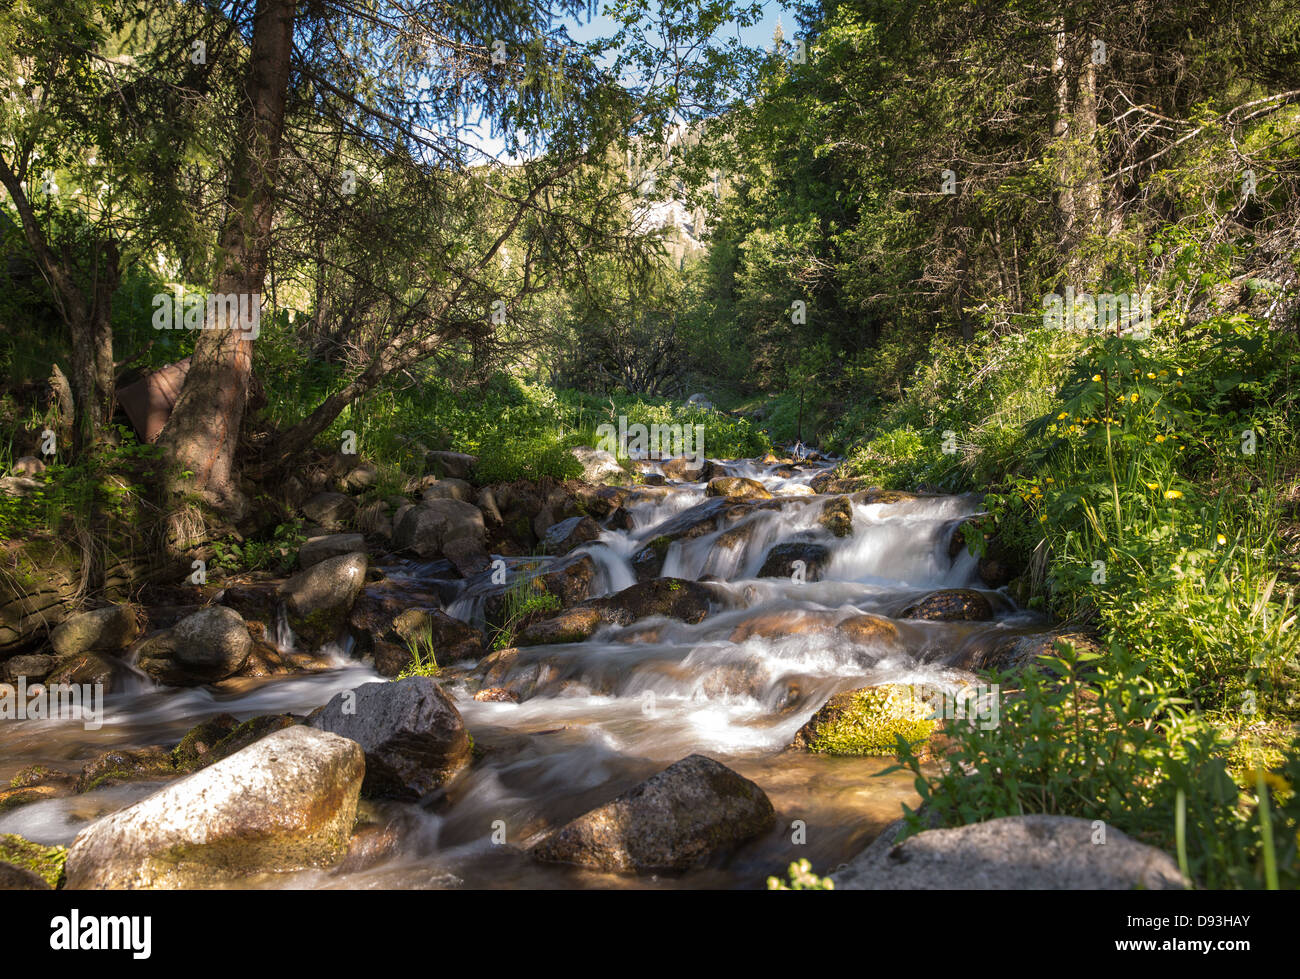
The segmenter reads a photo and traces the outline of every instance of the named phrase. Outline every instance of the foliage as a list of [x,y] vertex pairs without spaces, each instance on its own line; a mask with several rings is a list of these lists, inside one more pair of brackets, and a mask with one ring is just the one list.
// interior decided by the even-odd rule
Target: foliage
[[[1116,644],[1105,657],[1060,644],[1056,654],[1043,657],[1043,670],[1030,669],[1014,680],[1020,687],[1003,698],[999,725],[951,725],[952,748],[941,775],[927,776],[909,746],[899,745],[904,766],[912,770],[927,811],[947,827],[1024,813],[1060,814],[1101,821],[1143,841],[1180,853],[1192,879],[1208,888],[1265,886],[1266,865],[1274,866],[1290,888],[1300,885],[1300,862],[1295,854],[1300,811],[1293,788],[1300,765],[1300,741],[1293,744],[1281,769],[1235,784],[1227,769],[1223,735],[1201,715],[1187,709],[1188,702],[1148,675],[1147,665]],[[928,828],[922,815],[907,811],[907,835]],[[1267,794],[1256,784],[1262,780],[1275,794],[1266,812]],[[1002,676],[1003,687],[1014,678]]]

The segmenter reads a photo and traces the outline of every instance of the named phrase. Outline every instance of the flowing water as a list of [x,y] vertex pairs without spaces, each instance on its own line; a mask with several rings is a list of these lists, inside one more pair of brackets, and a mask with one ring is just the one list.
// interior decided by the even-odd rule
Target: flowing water
[[[968,646],[1046,628],[1042,621],[995,592],[986,592],[997,614],[991,623],[898,621],[899,639],[855,644],[829,625],[863,611],[893,617],[918,598],[938,588],[980,587],[970,554],[949,555],[949,541],[956,524],[979,510],[975,497],[927,497],[893,503],[852,503],[852,534],[837,539],[816,522],[824,497],[811,495],[809,483],[826,466],[807,463],[796,469],[745,461],[726,463],[733,474],[757,479],[777,497],[740,518],[753,526],[718,540],[738,523],[670,545],[662,574],[711,582],[718,600],[699,624],[659,619],[603,628],[584,643],[525,647],[498,682],[528,691],[521,703],[474,701],[474,664],[448,664],[444,681],[483,755],[441,798],[425,805],[371,805],[370,815],[399,828],[397,853],[367,870],[295,874],[247,882],[254,887],[753,887],[801,857],[823,874],[852,856],[917,798],[907,773],[880,774],[889,759],[835,758],[784,751],[799,727],[834,693],[877,682],[952,684],[949,664]],[[775,830],[740,851],[683,877],[630,879],[535,863],[523,851],[549,829],[609,799],[692,752],[708,754],[761,785],[778,811]],[[9,723],[0,727],[0,785],[26,764],[41,763],[75,773],[89,759],[109,748],[175,743],[191,727],[216,714],[307,713],[340,691],[382,678],[342,649],[330,649],[332,668],[316,673],[183,690],[155,687],[141,676],[107,699],[103,727],[91,732],[78,722]],[[629,529],[611,530],[573,553],[590,555],[596,566],[593,598],[634,584],[631,558],[665,527],[717,506],[700,482],[654,489],[629,508]],[[67,844],[87,822],[157,790],[157,783],[138,783],[27,805],[0,816],[0,833],[13,832],[43,843]],[[756,577],[772,544],[793,540],[821,544],[830,550],[821,580]],[[436,583],[448,613],[470,621],[482,616],[485,579]],[[429,565],[406,564],[384,568],[391,580],[428,583]]]

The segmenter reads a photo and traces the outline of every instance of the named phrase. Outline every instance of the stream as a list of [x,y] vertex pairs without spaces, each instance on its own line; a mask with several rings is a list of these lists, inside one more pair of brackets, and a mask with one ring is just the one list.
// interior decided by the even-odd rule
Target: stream
[[[813,496],[809,484],[830,463],[777,464],[725,461],[729,473],[761,482],[775,498],[740,519],[753,525],[737,535],[735,525],[670,544],[661,574],[707,582],[722,600],[697,624],[659,618],[602,627],[586,642],[524,647],[495,683],[533,677],[522,703],[475,701],[480,681],[474,663],[444,664],[442,678],[479,750],[479,758],[438,799],[424,804],[364,803],[367,814],[399,828],[398,849],[376,866],[271,876],[246,881],[247,886],[301,888],[560,888],[593,887],[754,888],[802,857],[823,875],[853,856],[917,798],[909,772],[878,775],[893,759],[831,757],[784,750],[798,730],[833,693],[879,682],[952,684],[952,664],[966,647],[1048,629],[1048,622],[979,583],[975,559],[963,549],[950,557],[953,529],[981,508],[974,496],[932,496],[887,503],[852,502],[852,533],[838,538],[816,521],[824,496]],[[691,753],[707,754],[762,786],[778,812],[775,829],[739,850],[680,877],[622,877],[535,862],[523,851],[547,832]],[[331,648],[329,670],[186,689],[159,687],[141,675],[105,699],[104,726],[94,731],[74,722],[0,725],[0,784],[34,762],[73,772],[103,750],[175,743],[194,725],[219,714],[309,713],[336,693],[383,678],[344,648]],[[545,565],[588,553],[597,567],[591,597],[617,592],[637,582],[631,559],[667,524],[713,504],[702,483],[667,483],[628,508],[625,523],[563,557],[528,559]],[[0,832],[67,846],[86,823],[156,791],[160,783],[134,783],[31,804],[0,815]],[[939,588],[979,588],[993,604],[994,619],[982,622],[936,622],[896,618],[908,604]],[[828,549],[820,581],[757,576],[772,546],[795,539]],[[898,627],[898,640],[851,644],[835,629],[810,627],[865,613],[890,616]],[[470,622],[481,620],[487,577],[443,583],[447,613]],[[390,580],[419,582],[431,572],[419,562],[378,563]]]

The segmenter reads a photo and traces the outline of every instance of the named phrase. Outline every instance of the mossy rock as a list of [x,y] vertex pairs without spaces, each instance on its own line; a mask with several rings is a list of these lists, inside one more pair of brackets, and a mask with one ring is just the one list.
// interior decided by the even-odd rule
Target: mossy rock
[[173,779],[179,774],[173,765],[171,751],[161,746],[150,746],[138,749],[117,749],[102,753],[85,765],[77,782],[77,792],[82,793],[92,791],[98,788],[139,781],[159,781]]
[[850,536],[852,532],[852,506],[847,497],[839,496],[828,499],[823,505],[817,523],[837,537],[843,537]]
[[180,742],[172,751],[172,761],[177,770],[185,773],[196,771],[216,760],[212,753],[217,744],[232,733],[239,725],[239,721],[232,714],[222,714],[198,725],[187,732]]
[[52,888],[57,888],[63,883],[64,869],[68,850],[63,847],[46,847],[12,834],[0,834],[0,863],[7,863],[35,873]]
[[827,701],[797,733],[790,747],[817,753],[854,756],[894,756],[897,750],[897,736],[901,736],[910,746],[924,742],[934,731],[939,721],[932,718],[933,707],[908,685],[887,684],[862,688],[837,694]]

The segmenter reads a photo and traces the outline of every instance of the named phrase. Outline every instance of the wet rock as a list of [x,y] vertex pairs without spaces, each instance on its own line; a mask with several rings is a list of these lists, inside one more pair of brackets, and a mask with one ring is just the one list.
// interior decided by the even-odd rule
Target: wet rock
[[246,883],[251,874],[330,866],[345,857],[354,824],[365,763],[361,747],[349,740],[299,725],[277,732],[81,830],[68,853],[67,880],[70,888],[183,888]]
[[71,785],[75,783],[76,778],[66,772],[43,765],[35,764],[22,769],[10,780],[9,788],[21,788],[47,784],[66,784]]
[[326,559],[295,575],[278,588],[278,597],[284,602],[291,628],[307,642],[317,647],[337,638],[358,596],[364,587],[370,559],[363,553],[354,553]]
[[582,480],[589,483],[603,483],[609,480],[618,480],[625,479],[627,474],[614,455],[608,451],[586,447],[578,447],[571,450],[571,453],[583,467]]
[[327,492],[319,494],[304,502],[300,508],[301,514],[309,521],[331,531],[343,530],[355,515],[356,503],[352,498],[344,494],[335,492]]
[[117,749],[102,753],[84,766],[76,784],[76,792],[83,793],[110,786],[137,781],[163,781],[177,777],[178,773],[173,764],[171,751],[161,745],[136,749]]
[[51,783],[17,787],[0,788],[0,814],[29,804],[68,796],[74,793],[74,789],[69,785],[61,783]]
[[828,471],[812,478],[809,483],[814,492],[820,494],[837,494],[854,493],[871,489],[870,480],[864,477],[838,477],[832,472]]
[[634,573],[638,581],[648,581],[661,575],[667,553],[673,542],[671,538],[664,536],[658,536],[649,541],[646,545],[634,555],[631,562]]
[[49,641],[58,656],[68,656],[84,652],[117,652],[126,648],[140,633],[135,609],[129,605],[123,604],[76,614],[63,621],[51,631]]
[[690,580],[675,578],[657,578],[650,581],[640,582],[613,595],[593,600],[588,606],[597,610],[605,621],[626,626],[637,620],[651,616],[663,616],[693,624],[703,620],[708,613],[712,592],[705,586]]
[[470,762],[470,742],[459,712],[434,681],[427,677],[413,677],[390,683],[371,683],[335,696],[320,713],[309,720],[311,727],[340,735],[358,743],[365,752],[366,763],[364,792],[368,795],[417,800],[442,785]]
[[[391,627],[391,638],[398,639],[405,649],[408,662],[403,664],[402,669],[409,664],[410,648],[431,649],[440,665],[470,659],[477,660],[483,654],[484,642],[482,633],[467,623],[458,620],[437,609],[409,609],[394,618]],[[390,639],[390,634],[385,632],[384,639]],[[395,676],[397,672],[382,674]]]
[[[532,594],[539,596],[546,594],[554,595],[561,608],[569,608],[588,599],[597,566],[590,555],[584,553],[559,559],[546,571],[534,571],[530,576]],[[500,629],[508,618],[507,601],[509,586],[502,585],[484,595],[484,615],[488,629]]]
[[1096,845],[1093,821],[1074,817],[1036,814],[1001,818],[950,829],[931,829],[896,843],[901,821],[888,827],[881,837],[831,878],[837,890],[1179,890],[1187,886],[1170,854],[1136,841],[1116,829],[1107,826],[1105,845]]
[[[0,864],[11,866],[37,877],[48,888],[57,888],[63,877],[65,861],[68,852],[64,847],[46,846],[29,841],[15,834],[0,834]],[[8,879],[30,882],[30,877],[15,875],[11,870],[8,874]]]
[[448,451],[431,451],[426,454],[426,467],[434,474],[441,477],[463,480],[469,480],[479,461],[479,457],[470,454]]
[[851,641],[857,644],[870,646],[885,643],[896,643],[899,639],[899,632],[896,624],[884,617],[868,613],[864,613],[841,620],[836,626]]
[[516,692],[499,686],[483,688],[474,694],[474,700],[480,702],[497,702],[520,703],[520,695]]
[[839,496],[827,499],[822,506],[820,514],[817,520],[818,524],[837,537],[846,537],[852,535],[852,506],[847,497]]
[[239,724],[237,718],[230,714],[221,714],[190,729],[171,753],[172,765],[176,770],[185,773],[193,772],[218,759],[213,756],[213,748],[233,731]]
[[855,503],[864,504],[893,504],[914,501],[924,498],[919,494],[893,490],[884,490],[878,487],[873,487],[867,490],[850,494],[850,500]]
[[184,618],[169,630],[149,638],[139,647],[136,665],[147,674],[159,682],[170,685],[193,685],[216,682],[234,675],[245,665],[253,646],[253,640],[241,616],[233,609],[223,606],[211,606]]
[[277,582],[260,582],[227,586],[220,594],[220,603],[236,611],[248,623],[259,623],[263,628],[263,635],[272,629],[277,618],[280,601]]
[[486,550],[486,532],[482,512],[470,503],[454,499],[439,499],[424,502],[402,513],[394,522],[393,548],[410,550],[423,558],[444,557],[453,563],[461,574],[467,576],[485,571],[491,565]]
[[993,609],[987,597],[972,589],[950,589],[934,592],[907,607],[901,614],[900,618],[933,621],[986,621],[993,618]]
[[834,615],[829,612],[808,612],[799,610],[764,611],[738,624],[729,636],[731,642],[740,643],[752,638],[781,639],[789,636],[828,632],[835,628]]
[[762,484],[755,480],[743,477],[732,477],[722,476],[710,480],[705,490],[706,496],[715,497],[722,497],[732,500],[765,499],[771,499],[772,495]]
[[543,535],[546,551],[553,554],[565,554],[580,545],[598,539],[603,529],[591,517],[579,515],[565,519],[551,526]]
[[825,567],[829,563],[830,553],[828,548],[817,543],[796,541],[778,544],[770,549],[759,572],[757,577],[767,577],[790,578],[796,572],[796,562],[802,562],[804,576],[807,581],[821,581]]
[[515,641],[518,646],[581,642],[590,637],[606,621],[599,610],[588,607],[575,607],[527,625],[517,635]]
[[300,569],[307,569],[325,560],[359,552],[366,552],[365,538],[360,533],[347,533],[314,537],[304,542],[298,553],[298,561]]
[[26,677],[29,684],[42,680],[53,671],[57,663],[57,657],[41,654],[18,655],[0,663],[0,678],[9,683],[16,683],[19,677]]
[[402,836],[399,826],[394,822],[366,823],[357,827],[350,840],[347,855],[332,873],[339,876],[356,873],[377,866],[398,855],[401,848]]
[[666,478],[678,482],[699,482],[703,477],[706,461],[683,458],[670,458],[661,461],[660,468]]
[[421,494],[422,500],[426,502],[442,499],[453,499],[469,503],[474,497],[474,490],[471,484],[463,479],[445,478],[423,487]]
[[772,804],[759,786],[717,762],[701,755],[691,755],[600,807],[580,816],[546,838],[531,851],[541,861],[572,864],[607,872],[638,874],[687,871],[714,855],[769,831],[776,820]]
[[724,498],[711,498],[674,516],[653,528],[651,537],[664,537],[670,540],[688,540],[704,536],[720,529],[730,502]]
[[937,723],[931,716],[936,711],[929,701],[908,685],[886,684],[842,692],[831,697],[797,732],[790,748],[825,754],[859,756],[890,756],[896,753],[899,735],[912,746],[921,743],[933,733]]

